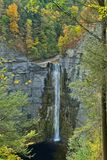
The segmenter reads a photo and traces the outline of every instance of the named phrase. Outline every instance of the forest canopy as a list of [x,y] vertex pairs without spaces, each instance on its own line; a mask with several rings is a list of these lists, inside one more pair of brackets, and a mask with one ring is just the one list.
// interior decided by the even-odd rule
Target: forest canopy
[[[42,60],[52,58],[57,55],[65,56],[66,50],[70,48],[72,53],[72,48],[75,48],[80,40],[84,42],[84,48],[81,53],[77,51],[77,53],[81,54],[81,59],[78,65],[79,69],[83,71],[83,77],[74,82],[71,83],[68,87],[72,93],[71,97],[77,100],[81,104],[83,105],[83,109],[87,111],[87,118],[84,123],[79,127],[75,129],[69,140],[68,145],[67,160],[93,160],[97,160],[102,158],[106,160],[107,154],[107,84],[107,37],[107,1],[102,0],[59,0],[11,0],[0,0],[0,41],[8,43],[9,47],[19,51],[20,52],[26,54],[29,59],[35,60]],[[36,136],[32,129],[31,132],[26,132],[27,136],[24,132],[17,132],[17,130],[23,130],[23,126],[18,128],[17,127],[17,121],[14,121],[14,114],[18,116],[19,119],[22,115],[17,108],[23,105],[27,105],[27,96],[21,92],[16,92],[12,94],[8,95],[7,92],[8,82],[6,87],[4,84],[4,80],[7,82],[4,72],[3,75],[0,71],[0,90],[1,98],[0,100],[3,119],[1,119],[2,122],[0,127],[3,132],[0,136],[2,143],[0,146],[0,154],[3,155],[1,158],[6,158],[4,151],[5,149],[5,153],[8,149],[9,155],[12,151],[9,150],[8,146],[12,148],[14,152],[21,151],[16,148],[15,143],[17,142],[18,145],[26,145],[26,136],[31,139]],[[10,106],[10,112],[5,116],[4,106],[7,106],[6,112]],[[8,145],[4,139],[8,139],[9,135],[11,139]],[[35,125],[36,119],[32,125],[31,121],[31,126],[27,125],[26,128],[30,129],[33,124]],[[10,131],[14,131],[15,134],[10,136]],[[13,82],[16,85],[20,82],[17,80]],[[13,137],[15,140],[18,136],[18,141],[13,142]],[[20,140],[23,136],[23,144]],[[9,123],[5,122],[4,116],[8,122]],[[27,83],[31,83],[30,79]],[[4,132],[6,128],[8,132]],[[12,105],[14,101],[15,106]],[[24,119],[26,122],[26,115]],[[3,79],[3,84],[1,83]],[[6,102],[6,97],[8,102]],[[4,146],[1,145],[4,143]],[[9,126],[13,126],[10,128]],[[15,156],[15,152],[13,155]]]
[[[69,17],[63,12],[58,7],[53,1],[25,0],[0,0],[0,39],[2,40],[6,40],[10,46],[23,52],[27,53],[31,58],[35,60],[40,59],[44,59],[55,56],[56,55],[60,53],[64,54],[65,50],[70,47],[74,47],[76,42],[78,42],[83,34],[83,31],[80,25],[77,24],[72,20],[73,16]],[[69,13],[73,15],[77,14],[80,12],[80,8],[74,5],[73,7],[73,1],[70,1],[64,0],[57,3],[65,10]]]

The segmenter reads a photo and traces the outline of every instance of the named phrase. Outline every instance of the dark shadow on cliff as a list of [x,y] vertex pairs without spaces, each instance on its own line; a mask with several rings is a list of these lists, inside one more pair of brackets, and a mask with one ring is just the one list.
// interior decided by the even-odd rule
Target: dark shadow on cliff
[[23,160],[66,160],[66,150],[67,150],[65,145],[61,143],[47,142],[43,142],[29,146],[29,150],[31,150],[31,152],[28,159],[28,157],[23,157],[22,156]]

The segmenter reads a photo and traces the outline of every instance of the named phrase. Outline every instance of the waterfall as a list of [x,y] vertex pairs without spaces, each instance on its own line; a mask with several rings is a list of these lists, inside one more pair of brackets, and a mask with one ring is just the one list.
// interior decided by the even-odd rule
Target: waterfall
[[54,141],[60,141],[59,125],[59,121],[60,107],[60,65],[58,64],[54,64],[53,78],[54,82],[55,90],[55,101],[54,116]]

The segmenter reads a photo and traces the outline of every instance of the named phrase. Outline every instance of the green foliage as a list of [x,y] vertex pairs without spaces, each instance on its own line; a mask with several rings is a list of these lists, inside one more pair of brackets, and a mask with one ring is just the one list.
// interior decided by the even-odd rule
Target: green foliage
[[21,160],[21,158],[16,155],[14,150],[5,146],[4,146],[0,148],[0,156],[3,158],[0,158],[0,160]]
[[[71,23],[71,19],[65,15],[64,14],[64,13],[60,11],[56,5],[50,1],[41,1],[35,0],[37,1],[30,0],[26,0],[22,1],[22,0],[18,1],[14,0],[15,1],[9,1],[5,0],[3,5],[1,7],[3,11],[1,25],[3,29],[2,37],[4,36],[11,46],[15,47],[20,50],[26,52],[27,52],[28,56],[36,60],[39,59],[43,59],[55,56],[59,53],[58,41],[59,37],[62,33],[63,28],[61,27],[65,24],[69,24]],[[56,1],[58,4],[67,9],[70,10],[70,8],[71,2],[65,1],[67,0],[63,0],[59,2]],[[29,19],[33,23],[31,24],[27,23]]]
[[2,25],[4,25],[8,24],[9,20],[8,16],[4,15],[3,14],[1,21]]
[[86,124],[86,126],[76,129],[73,136],[69,140],[68,147],[67,160],[86,160],[84,159],[91,160],[100,160],[101,158],[101,136],[100,129],[98,125],[95,126],[99,128],[94,128],[90,122],[90,125]]
[[81,124],[80,128],[77,128],[74,133],[74,135],[70,138],[68,146],[68,151],[67,160],[83,160],[87,159],[92,160],[100,160],[102,155],[101,147],[101,107],[100,109],[101,103],[101,90],[102,78],[102,74],[106,73],[107,69],[106,65],[104,70],[102,67],[103,64],[106,59],[106,48],[98,41],[94,38],[92,38],[92,37],[87,40],[83,54],[82,61],[82,65],[81,70],[83,71],[84,75],[81,80],[76,81],[71,83],[70,86],[72,88],[72,92],[71,96],[78,99],[83,105],[85,107],[83,107],[86,117],[84,124]]
[[39,0],[34,0],[36,1],[30,0],[29,0],[26,6],[26,7],[28,11],[29,12],[38,13],[38,12],[40,8],[40,4],[41,4]]
[[84,159],[93,160],[100,160],[101,158],[101,133],[100,110],[100,101],[101,97],[100,94],[100,90],[98,86],[93,80],[94,80],[92,76],[92,80],[89,75],[82,81],[78,81],[71,83],[70,87],[73,89],[73,93],[70,95],[75,98],[77,98],[78,97],[81,102],[84,106],[83,109],[85,113],[85,115],[84,114],[80,116],[87,116],[85,118],[85,119],[84,123],[80,125],[80,127],[75,130],[74,134],[69,140],[68,149],[67,160],[86,160]]
[[[58,55],[60,51],[63,54],[66,50],[68,48],[74,47],[80,39],[84,32],[83,33],[83,28],[80,27],[81,25],[86,27],[91,25],[92,27],[94,26],[96,21],[98,21],[106,16],[106,7],[102,7],[98,5],[95,0],[95,3],[91,3],[89,0],[86,4],[87,5],[83,7],[84,0],[80,2],[76,1],[72,1],[62,0],[60,1],[56,0],[53,2],[49,0],[47,1],[41,0],[43,1],[35,0],[36,1],[30,0],[23,0],[18,1],[16,0],[12,1],[12,0],[7,1],[7,0],[3,1],[1,0],[2,4],[1,2],[0,8],[2,17],[1,23],[2,29],[2,35],[8,42],[12,42],[12,46],[14,46],[18,49],[24,52],[27,52],[29,56],[30,57],[36,60],[39,59],[43,59],[55,56],[57,53]],[[32,23],[28,28],[28,22],[27,24],[28,19],[32,21]],[[64,30],[65,26],[69,28],[67,33],[64,32]],[[75,17],[80,24],[80,26],[77,25],[79,24],[75,21]],[[74,29],[78,26],[79,27],[79,31]],[[8,11],[8,16],[7,18],[6,11]],[[36,40],[38,39],[37,43],[35,43],[35,38]],[[9,22],[8,20],[10,20],[10,24]],[[14,14],[10,14],[13,13],[14,11]],[[10,32],[11,29],[11,34]],[[17,32],[17,37],[16,35]]]
[[[6,82],[1,82],[0,85],[0,111],[1,109],[0,116],[0,147],[5,146],[9,146],[15,149],[16,150],[22,150],[22,149],[24,146],[22,139],[23,139],[25,135],[23,134],[26,134],[18,131],[24,130],[23,129],[21,124],[23,119],[23,121],[24,125],[27,119],[25,114],[21,112],[21,108],[19,107],[26,106],[28,102],[27,99],[27,95],[24,95],[22,92],[18,91],[13,93],[7,94],[7,84],[5,84]],[[2,80],[4,81],[4,79]]]
[[28,50],[30,47],[31,49],[33,45],[32,34],[32,20],[28,19],[27,18],[26,27],[26,43]]
[[[8,160],[20,160],[20,159],[16,154],[17,152],[26,153],[27,153],[27,150],[26,149],[29,144],[34,142],[38,136],[38,134],[36,131],[38,130],[37,126],[38,124],[38,120],[36,119],[28,119],[27,116],[28,112],[27,110],[28,102],[28,98],[27,94],[26,94],[21,91],[17,91],[9,93],[8,92],[8,84],[9,74],[8,76],[7,74],[7,70],[8,69],[4,68],[4,64],[8,61],[1,57],[0,60],[0,68],[1,66],[0,75],[0,158],[2,158]],[[26,110],[22,112],[22,107],[26,108]],[[18,84],[19,83],[17,79],[17,82],[14,83]],[[12,74],[10,75],[11,77],[12,75]]]

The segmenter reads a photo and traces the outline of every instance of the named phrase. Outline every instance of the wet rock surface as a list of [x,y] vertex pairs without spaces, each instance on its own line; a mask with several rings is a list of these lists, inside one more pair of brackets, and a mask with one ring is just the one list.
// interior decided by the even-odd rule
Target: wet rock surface
[[[6,75],[10,75],[9,78],[9,87],[8,91],[9,93],[17,90],[21,90],[28,94],[30,104],[28,108],[29,112],[29,117],[34,117],[38,115],[38,113],[41,117],[41,127],[44,131],[44,135],[43,140],[49,139],[53,138],[53,122],[54,116],[53,118],[54,106],[54,86],[52,81],[52,63],[56,63],[51,60],[53,62],[47,61],[48,62],[45,66],[45,68],[41,61],[41,63],[37,63],[32,61],[28,59],[26,55],[17,51],[10,49],[6,43],[0,43],[0,56],[6,59],[8,61],[4,64],[8,71]],[[73,91],[67,86],[73,81],[80,78],[82,74],[80,68],[80,64],[82,53],[83,48],[81,43],[79,44],[78,44],[77,48],[71,49],[68,50],[65,57],[56,57],[58,58],[53,60],[59,63],[60,63],[61,69],[61,94],[60,125],[60,129],[61,139],[65,139],[66,140],[69,136],[74,128],[75,128],[77,119],[76,120],[79,105],[78,102],[70,97],[70,93]],[[15,83],[18,79],[19,83]]]
[[[33,117],[37,115],[37,112],[38,108],[42,106],[42,96],[44,88],[44,82],[46,78],[48,72],[48,68],[42,68],[35,63],[28,60],[26,56],[21,53],[18,52],[14,50],[10,49],[9,48],[5,43],[1,43],[0,46],[0,57],[3,57],[7,62],[5,63],[5,67],[6,67],[8,71],[7,74],[9,77],[9,89],[8,91],[9,93],[17,90],[21,90],[28,94],[30,105],[29,111],[31,115],[31,117]],[[17,82],[18,80],[18,83],[14,83]]]

